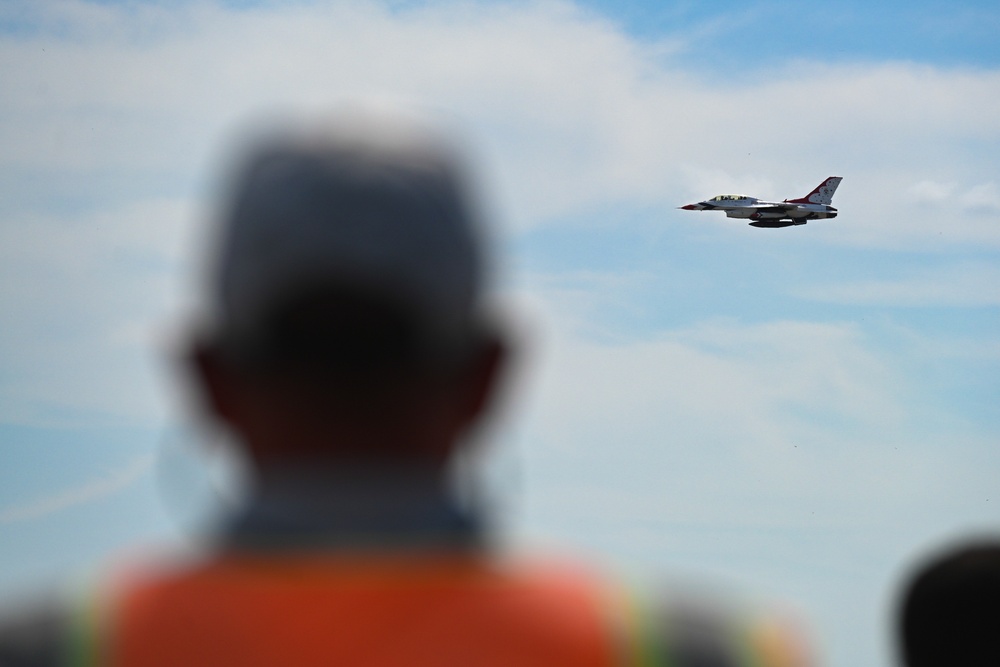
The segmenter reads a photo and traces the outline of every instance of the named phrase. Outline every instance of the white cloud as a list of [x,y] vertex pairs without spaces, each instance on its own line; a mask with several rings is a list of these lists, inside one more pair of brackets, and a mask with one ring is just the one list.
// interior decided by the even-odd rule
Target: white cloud
[[970,215],[982,217],[993,216],[991,226],[995,228],[1000,225],[997,218],[1000,213],[1000,191],[994,181],[960,187],[954,183],[940,183],[933,181],[921,181],[908,188],[908,193],[914,202],[926,207],[929,214],[940,219],[956,215],[966,217]]
[[[665,217],[678,205],[728,189],[777,198],[802,195],[828,174],[846,177],[836,198],[841,218],[807,228],[815,242],[893,248],[937,248],[957,244],[1000,245],[1000,227],[989,207],[996,188],[982,176],[995,170],[1000,72],[949,70],[903,64],[831,66],[804,62],[750,81],[701,79],[675,66],[661,46],[636,42],[609,23],[563,2],[433,6],[394,12],[376,3],[302,4],[234,10],[197,2],[172,10],[66,2],[33,8],[41,29],[7,37],[0,46],[3,84],[0,90],[0,171],[44,174],[45,191],[7,193],[17,212],[90,174],[145,175],[145,184],[187,178],[206,169],[220,137],[249,112],[280,107],[318,109],[355,95],[394,96],[447,111],[481,142],[488,184],[499,186],[500,216],[518,230],[619,201],[625,214],[607,224],[627,224],[630,207],[664,207]],[[178,220],[191,220],[190,193],[159,197],[120,186],[98,191],[100,211],[39,220],[16,212],[3,221],[5,365],[24,381],[9,390],[24,400],[83,405],[115,413],[153,415],[156,391],[131,392],[144,361],[133,355],[127,369],[111,372],[124,344],[132,347],[175,297],[178,272],[191,267],[178,244]],[[677,367],[705,382],[667,397],[695,416],[711,393],[740,408],[731,424],[768,433],[778,406],[811,411],[796,395],[802,391],[830,399],[823,412],[865,421],[866,382],[833,366],[807,370],[812,349],[794,357],[799,371],[793,380],[767,377],[767,366],[730,353],[719,356],[670,336],[620,351],[567,346],[615,378],[619,362],[645,377]],[[800,350],[796,342],[810,335],[827,346],[825,359],[865,357],[849,326],[797,331],[809,323],[775,322],[772,330],[741,331],[737,339],[757,341],[753,354],[784,363],[776,349]],[[805,293],[821,300],[955,302],[975,271],[952,286],[930,289],[932,280],[816,287]],[[53,314],[62,312],[61,325],[74,328],[73,340],[62,347],[51,342]],[[952,194],[977,215],[945,205]],[[977,292],[976,303],[995,300],[988,288]],[[53,389],[52,377],[77,378]],[[624,393],[600,397],[621,403]],[[654,362],[634,361],[641,352]]]
[[973,187],[961,195],[961,204],[964,209],[971,213],[990,214],[997,216],[1000,212],[1000,193],[995,182],[988,182]]
[[[636,42],[607,22],[561,1],[511,5],[442,5],[393,12],[377,4],[296,5],[234,10],[194,3],[179,9],[97,7],[65,2],[40,11],[43,25],[71,26],[72,40],[49,33],[7,40],[0,50],[5,65],[1,139],[5,166],[82,170],[97,168],[175,169],[187,173],[206,159],[220,134],[236,119],[264,107],[320,108],[353,95],[392,95],[448,111],[477,133],[486,150],[491,183],[499,183],[507,217],[520,227],[583,210],[599,202],[627,201],[671,207],[730,188],[770,197],[802,194],[831,173],[844,176],[842,218],[846,223],[818,236],[827,242],[906,247],[916,241],[998,242],[993,219],[958,220],[955,212],[900,208],[904,187],[919,180],[975,184],[973,173],[994,172],[999,120],[990,112],[1000,99],[1000,72],[949,70],[903,64],[831,66],[804,62],[753,80],[697,78],[673,65],[660,46]],[[942,214],[957,232],[938,240]]]
[[908,195],[914,200],[921,203],[940,203],[950,198],[956,187],[954,183],[941,183],[926,180],[915,184],[906,190]]
[[792,292],[806,298],[830,303],[902,307],[1000,307],[1000,268],[992,264],[964,263],[931,270],[924,270],[905,278],[893,280],[880,280],[797,287]]
[[[545,479],[538,486],[549,490],[541,505],[602,522],[627,517],[631,526],[647,519],[665,522],[813,527],[874,526],[908,504],[948,495],[949,485],[965,476],[970,494],[989,487],[989,465],[980,476],[969,475],[969,460],[993,450],[982,430],[933,407],[933,398],[918,387],[919,362],[941,359],[932,342],[895,331],[890,348],[854,324],[783,321],[754,324],[723,320],[659,332],[645,339],[586,335],[586,301],[569,291],[552,289],[529,297],[537,321],[549,323],[540,336],[542,350],[529,357],[527,392],[520,385],[516,394],[528,396],[524,446],[527,462]],[[996,360],[996,350],[979,349],[980,358]],[[942,449],[942,432],[947,431],[948,445]]]
[[79,215],[72,219],[26,214],[5,221],[0,227],[0,359],[4,379],[0,384],[3,400],[2,419],[27,422],[73,421],[98,415],[103,419],[156,419],[164,414],[160,389],[156,384],[160,325],[183,306],[186,296],[179,275],[192,269],[188,260],[193,210],[187,203],[174,200],[150,200]]
[[802,322],[779,322],[750,326],[729,322],[715,322],[684,330],[664,332],[652,340],[624,343],[597,343],[565,336],[549,345],[553,359],[542,390],[546,394],[540,437],[553,445],[572,449],[580,439],[603,439],[642,442],[652,433],[668,434],[682,442],[700,442],[707,447],[720,446],[788,452],[796,446],[822,441],[829,422],[837,422],[841,429],[891,430],[906,414],[891,389],[897,381],[875,350],[867,350],[860,333],[851,325],[825,325]]
[[[397,96],[448,112],[481,141],[490,182],[499,184],[503,213],[519,229],[611,202],[668,209],[728,189],[777,198],[802,195],[828,174],[846,177],[836,198],[842,217],[809,231],[817,242],[895,248],[1000,243],[1000,228],[991,212],[995,158],[1000,74],[889,64],[834,66],[806,63],[750,80],[703,81],[671,64],[668,50],[635,42],[611,25],[566,3],[436,6],[393,12],[374,4],[299,5],[236,10],[196,3],[172,11],[67,3],[46,5],[40,33],[12,36],[1,43],[0,170],[46,173],[49,189],[89,173],[189,174],[204,168],[221,134],[249,111],[278,107],[318,109],[355,95]],[[899,381],[853,325],[782,321],[750,327],[718,322],[627,345],[595,345],[575,335],[559,340],[549,381],[540,433],[571,448],[578,437],[625,438],[656,432],[720,447],[726,442],[766,452],[776,471],[798,442],[831,444],[825,424],[889,434],[906,413],[893,389]],[[158,414],[156,390],[134,391],[143,359],[134,345],[168,304],[185,261],[175,224],[192,218],[189,202],[110,188],[99,193],[101,210],[84,216],[4,221],[5,368],[16,371],[7,392],[22,417],[33,400],[149,417]],[[991,273],[966,268],[936,287],[934,275],[909,281],[823,286],[803,291],[809,298],[856,303],[970,303],[960,292]],[[65,342],[51,342],[51,315],[63,310],[67,327],[86,323]],[[977,290],[971,302],[993,304],[996,295],[989,288]],[[977,214],[947,207],[951,195]],[[122,357],[123,345],[132,350],[122,368],[108,361]],[[115,265],[128,257],[140,265]]]
[[[853,323],[819,323],[789,320],[750,324],[725,319],[663,330],[645,338],[594,330],[588,295],[600,294],[599,275],[589,275],[581,292],[548,286],[527,296],[541,348],[528,357],[527,376],[513,393],[528,403],[514,437],[521,458],[508,466],[507,477],[521,481],[519,498],[500,496],[516,541],[522,545],[557,544],[644,571],[672,572],[688,584],[711,579],[737,590],[750,588],[800,601],[831,646],[822,651],[833,658],[862,633],[876,634],[878,595],[889,595],[897,584],[899,563],[932,542],[974,528],[995,527],[995,476],[1000,460],[989,425],[970,423],[937,401],[943,396],[929,386],[940,380],[924,364],[962,353],[995,364],[998,349],[947,349],[955,342],[928,339],[913,331],[891,332],[887,340]],[[621,275],[607,278],[620,294]]]

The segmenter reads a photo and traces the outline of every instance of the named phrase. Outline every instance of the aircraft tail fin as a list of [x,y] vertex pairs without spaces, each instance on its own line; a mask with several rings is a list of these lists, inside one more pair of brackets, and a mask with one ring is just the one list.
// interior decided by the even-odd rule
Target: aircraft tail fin
[[843,177],[829,177],[803,198],[795,199],[785,200],[786,203],[810,204],[819,204],[828,205],[832,204],[832,199]]

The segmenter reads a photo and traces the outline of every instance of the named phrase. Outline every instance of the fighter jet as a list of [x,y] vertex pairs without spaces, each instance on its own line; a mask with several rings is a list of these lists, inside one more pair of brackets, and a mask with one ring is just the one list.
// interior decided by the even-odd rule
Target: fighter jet
[[807,220],[836,218],[838,210],[831,206],[833,196],[842,179],[841,177],[829,177],[805,197],[794,199],[786,199],[781,202],[764,201],[744,195],[719,195],[708,200],[679,207],[685,210],[723,210],[728,218],[748,219],[751,226],[766,228],[775,228],[806,224]]

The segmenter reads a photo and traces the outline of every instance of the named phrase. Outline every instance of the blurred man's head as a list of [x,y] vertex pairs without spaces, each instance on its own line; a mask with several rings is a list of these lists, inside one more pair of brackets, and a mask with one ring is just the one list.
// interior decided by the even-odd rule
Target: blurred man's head
[[274,133],[256,143],[243,162],[222,215],[222,230],[211,294],[212,321],[194,356],[214,413],[237,431],[258,467],[275,460],[313,458],[445,462],[461,432],[477,418],[486,400],[500,356],[499,346],[483,315],[484,264],[477,215],[462,182],[461,168],[450,148],[431,134],[403,121],[353,114],[318,125]]
[[904,661],[908,667],[940,667],[958,665],[971,667],[1000,665],[1000,540],[967,545],[932,559],[921,567],[912,578],[904,591],[899,617],[899,639]]

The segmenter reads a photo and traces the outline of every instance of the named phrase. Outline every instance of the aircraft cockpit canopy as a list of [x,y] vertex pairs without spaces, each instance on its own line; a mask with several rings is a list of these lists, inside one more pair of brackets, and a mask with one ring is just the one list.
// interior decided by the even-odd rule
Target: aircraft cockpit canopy
[[741,200],[750,199],[745,195],[719,195],[708,201],[717,202],[724,202]]

